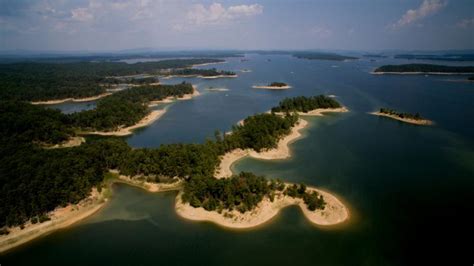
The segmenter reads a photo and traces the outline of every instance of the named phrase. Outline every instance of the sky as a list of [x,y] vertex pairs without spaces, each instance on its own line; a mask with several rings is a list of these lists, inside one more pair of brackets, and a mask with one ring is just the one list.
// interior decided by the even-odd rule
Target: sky
[[474,49],[474,0],[267,0],[205,1],[182,0],[0,0],[0,50],[71,51],[117,51],[126,49],[149,48],[168,50],[193,49],[274,49],[379,50],[395,49],[418,50]]

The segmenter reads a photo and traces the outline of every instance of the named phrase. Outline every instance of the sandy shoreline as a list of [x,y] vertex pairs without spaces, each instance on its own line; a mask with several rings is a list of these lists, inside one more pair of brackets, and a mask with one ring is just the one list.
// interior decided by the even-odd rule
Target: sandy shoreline
[[289,144],[290,144],[298,139],[302,136],[300,131],[308,125],[307,121],[303,119],[299,119],[298,124],[293,127],[290,134],[279,140],[277,148],[259,152],[257,152],[252,149],[236,149],[222,156],[221,161],[215,172],[214,176],[217,178],[223,178],[231,176],[232,174],[231,166],[236,162],[241,159],[247,156],[250,156],[257,159],[269,160],[284,159],[289,158],[291,155]]
[[51,105],[58,104],[71,101],[74,102],[83,102],[94,101],[104,97],[108,96],[112,94],[111,92],[105,92],[107,93],[100,94],[100,95],[82,98],[68,98],[55,100],[41,101],[36,101],[30,102],[31,104],[36,105]]
[[459,73],[451,72],[375,72],[373,71],[369,73],[375,75],[391,75],[389,74],[398,75],[441,75],[469,75],[474,74],[473,72],[463,72]]
[[[321,108],[315,109],[305,113],[306,112],[298,112],[296,113],[300,116],[323,116],[325,112],[326,113],[339,113],[348,112],[348,109],[345,107],[340,107],[338,108]],[[276,113],[274,114],[280,115],[284,115],[284,113]]]
[[[80,134],[86,135],[90,135],[113,136],[125,136],[133,134],[133,130],[140,128],[145,127],[151,124],[160,118],[166,113],[167,109],[165,107],[164,109],[151,111],[148,115],[141,119],[137,124],[127,127],[119,129],[115,131],[99,131],[83,132]],[[192,94],[186,94],[179,98],[172,96],[166,98],[161,100],[155,101],[151,101],[148,106],[151,107],[161,103],[170,103],[176,100],[189,100],[196,96],[200,95],[199,91],[197,90],[195,85],[193,85],[193,89],[194,89]]]
[[[250,156],[257,159],[269,160],[282,159],[288,159],[291,155],[291,151],[289,145],[293,142],[297,140],[302,136],[300,131],[308,125],[307,121],[301,118],[300,118],[295,126],[291,130],[290,134],[279,140],[277,148],[269,150],[258,152],[251,149],[241,150],[243,149],[236,149],[222,156],[221,161],[214,174],[216,178],[224,178],[232,175],[231,167],[236,162],[247,156]],[[325,109],[321,108],[313,110],[307,113],[298,112],[298,114],[302,116],[323,116],[325,113],[334,112],[338,113],[343,112],[348,112],[347,107],[342,107],[338,108],[331,108]],[[241,120],[236,123],[243,126],[244,120]],[[280,112],[275,114],[280,115]]]
[[113,181],[117,183],[122,183],[133,186],[141,188],[149,192],[154,192],[152,193],[159,192],[179,190],[183,187],[184,180],[179,180],[175,182],[169,183],[158,183],[148,182],[144,180],[141,180],[137,177],[133,177],[122,175],[121,176],[117,170],[110,170],[110,172],[115,174],[119,177]]
[[83,132],[80,134],[89,135],[113,136],[125,136],[133,134],[133,130],[143,127],[145,127],[151,124],[158,119],[163,115],[166,113],[166,109],[161,109],[163,110],[156,110],[152,111],[146,116],[136,124],[128,127],[122,128],[118,130],[114,131],[99,131]]
[[[338,224],[345,221],[349,218],[349,211],[339,199],[327,192],[310,187],[307,187],[307,192],[315,191],[321,194],[326,202],[326,206],[324,210],[309,211],[302,199],[285,196],[281,191],[277,191],[273,202],[266,196],[254,209],[243,214],[235,210],[231,211],[225,210],[220,214],[216,211],[206,211],[203,207],[195,208],[187,203],[183,203],[181,198],[182,192],[177,195],[175,208],[178,215],[186,219],[194,221],[205,221],[212,222],[224,227],[236,229],[246,229],[259,226],[268,222],[274,218],[279,213],[281,209],[291,205],[298,205],[307,219],[312,223],[316,225],[328,226]],[[287,186],[291,184],[286,183]]]
[[85,138],[77,136],[76,137],[72,137],[68,140],[65,142],[51,146],[46,146],[43,148],[47,149],[66,148],[68,148],[78,146],[85,142],[86,141]]
[[371,112],[370,114],[374,115],[379,116],[387,117],[393,119],[403,122],[418,125],[429,126],[434,124],[434,122],[430,120],[424,119],[418,120],[406,118],[402,118],[395,115],[393,115],[377,112]]
[[258,85],[254,85],[254,86],[251,87],[253,88],[260,89],[277,90],[281,90],[288,89],[292,88],[292,87],[288,85],[284,86],[265,86],[267,85],[262,86]]
[[104,188],[100,194],[94,187],[89,197],[81,201],[77,204],[71,204],[65,207],[58,208],[48,214],[51,220],[41,223],[33,224],[30,222],[26,223],[24,229],[19,228],[21,227],[7,228],[11,232],[7,235],[0,235],[0,253],[23,244],[34,239],[51,232],[69,226],[86,218],[95,213],[103,207],[108,200],[106,196],[107,192]]
[[180,180],[172,183],[153,183],[135,179],[128,176],[119,175],[117,170],[110,170],[110,172],[116,174],[117,178],[109,181],[106,188],[103,188],[100,194],[96,188],[93,188],[90,196],[76,204],[71,204],[65,207],[59,207],[47,214],[52,220],[41,223],[33,224],[30,222],[26,223],[24,229],[19,228],[21,227],[8,228],[9,234],[0,236],[0,253],[25,243],[56,230],[67,227],[84,219],[94,214],[104,206],[108,200],[112,183],[121,183],[141,188],[149,192],[157,192],[174,191],[182,189],[184,181]]

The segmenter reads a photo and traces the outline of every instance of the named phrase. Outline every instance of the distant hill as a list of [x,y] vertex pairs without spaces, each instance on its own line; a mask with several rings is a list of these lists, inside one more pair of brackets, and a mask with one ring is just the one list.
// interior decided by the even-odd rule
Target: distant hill
[[291,54],[295,57],[303,59],[316,60],[327,60],[336,61],[353,60],[358,59],[357,57],[347,56],[337,54],[333,53],[310,52],[309,52],[300,52]]

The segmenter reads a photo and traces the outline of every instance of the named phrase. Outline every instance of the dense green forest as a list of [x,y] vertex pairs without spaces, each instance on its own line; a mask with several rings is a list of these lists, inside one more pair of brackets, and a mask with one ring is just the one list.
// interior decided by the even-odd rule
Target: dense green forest
[[282,82],[273,82],[271,83],[267,86],[274,87],[282,87],[287,86],[287,84]]
[[193,88],[191,84],[182,82],[184,83],[173,85],[164,85],[154,86],[146,85],[120,91],[97,101],[97,105],[95,109],[74,113],[69,115],[74,127],[87,131],[112,131],[117,129],[122,126],[130,126],[137,123],[150,112],[148,105],[149,101],[161,100],[167,97],[181,97],[185,94],[193,93]]
[[252,173],[242,172],[240,174],[224,179],[216,179],[208,176],[198,175],[194,175],[185,184],[182,196],[183,202],[188,203],[195,208],[202,207],[209,211],[218,211],[219,213],[225,210],[237,210],[242,213],[252,210],[266,197],[273,202],[276,193],[279,191],[290,197],[298,198],[302,198],[309,210],[324,209],[325,202],[321,195],[315,191],[308,193],[304,184],[287,186],[279,180],[269,180],[262,176],[258,176]]
[[8,139],[14,139],[23,142],[32,142],[40,144],[59,144],[75,134],[70,126],[70,122],[69,118],[58,110],[53,109],[49,109],[23,102],[11,101],[0,101],[0,136],[6,143]]
[[174,69],[166,73],[168,75],[176,75],[181,76],[179,75],[188,76],[198,76],[209,77],[222,75],[226,75],[232,76],[237,74],[235,73],[230,71],[226,71],[222,70],[218,71],[216,68],[208,69],[184,68],[186,69]]
[[140,85],[145,85],[153,83],[158,83],[159,79],[156,77],[142,77],[138,78],[128,77],[109,77],[104,79],[102,83],[105,85],[129,84]]
[[[298,120],[297,115],[278,116],[274,114],[256,114],[245,119],[243,125],[234,125],[232,134],[226,134],[216,131],[215,140],[209,140],[201,144],[174,144],[164,145],[154,149],[131,149],[121,138],[88,138],[86,143],[77,147],[58,149],[43,149],[38,143],[59,143],[75,133],[71,129],[78,123],[75,115],[69,116],[53,110],[23,102],[1,102],[0,129],[0,209],[0,227],[5,226],[20,225],[32,218],[44,220],[44,215],[58,206],[64,206],[70,203],[76,203],[87,196],[93,186],[101,186],[104,175],[109,169],[117,169],[122,174],[143,178],[151,182],[172,182],[176,177],[187,181],[187,191],[184,195],[194,202],[198,199],[202,206],[231,208],[217,200],[221,198],[213,189],[224,185],[235,190],[230,192],[234,197],[233,206],[242,211],[250,210],[268,192],[263,184],[274,189],[274,181],[268,181],[250,174],[242,174],[230,181],[214,181],[213,174],[220,161],[220,156],[236,148],[261,150],[276,147],[278,140],[289,132]],[[131,111],[129,104],[141,103],[174,93],[177,88],[183,93],[189,92],[190,84],[179,84],[162,87],[158,86],[145,86],[121,92],[103,99],[108,105],[110,100],[124,109],[123,115]],[[316,196],[302,196],[309,208],[323,208]],[[252,189],[256,187],[263,190],[252,190],[244,193],[245,187],[233,187],[235,180]],[[205,199],[209,194],[216,197],[214,202]],[[209,184],[202,188],[193,185],[203,183]],[[81,113],[88,113],[89,111],[78,112],[77,117],[82,117]],[[193,189],[202,189],[198,193]]]
[[397,116],[401,118],[404,118],[417,120],[421,120],[423,119],[420,115],[419,113],[412,114],[410,113],[401,113],[396,111],[392,109],[386,108],[380,108],[379,112],[385,114]]
[[447,66],[443,65],[425,64],[404,64],[400,65],[385,65],[378,68],[373,72],[384,72],[388,73],[393,72],[427,72],[450,73],[474,73],[474,66]]
[[315,96],[309,97],[302,96],[291,98],[286,98],[280,101],[279,105],[271,109],[272,112],[303,112],[305,113],[315,109],[322,108],[326,109],[327,108],[338,108],[342,106],[335,100],[331,98],[324,95]]
[[301,59],[318,60],[327,60],[336,61],[353,60],[358,59],[357,57],[347,56],[332,53],[312,52],[299,52],[291,54],[293,55],[293,56]]
[[117,139],[108,139],[95,142],[91,141],[78,147],[63,149],[43,149],[36,145],[11,138],[1,137],[0,144],[0,184],[0,227],[6,225],[19,225],[36,216],[41,216],[59,206],[64,206],[70,203],[76,203],[88,196],[92,187],[100,185],[104,174],[107,169],[117,167],[117,163],[129,148],[124,141]]
[[0,64],[0,98],[4,100],[19,100],[32,101],[71,98],[83,98],[97,95],[105,92],[105,87],[99,86],[107,81],[109,76],[119,76],[143,74],[158,74],[160,70],[168,69],[189,67],[195,64],[221,62],[224,60],[216,59],[172,59],[154,62],[143,62],[132,64],[128,64],[124,62],[89,62],[67,63],[24,63]]

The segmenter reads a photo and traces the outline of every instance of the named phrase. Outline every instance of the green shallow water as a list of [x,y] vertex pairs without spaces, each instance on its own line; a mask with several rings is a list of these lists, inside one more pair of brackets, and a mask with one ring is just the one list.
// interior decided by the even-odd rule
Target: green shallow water
[[[304,137],[291,144],[292,158],[285,160],[266,161],[246,158],[233,165],[234,171],[248,171],[293,182],[302,182],[330,191],[347,203],[351,211],[350,222],[332,228],[316,227],[305,219],[298,207],[288,207],[266,226],[244,231],[228,230],[210,223],[191,222],[178,217],[174,210],[175,192],[154,194],[124,185],[114,185],[114,197],[99,213],[67,229],[55,232],[7,253],[0,258],[3,265],[98,265],[402,265],[433,259],[455,257],[469,259],[468,246],[454,244],[465,238],[470,241],[473,231],[466,213],[472,213],[474,198],[474,83],[446,82],[443,77],[407,76],[373,76],[367,73],[378,64],[405,62],[390,59],[375,63],[364,60],[352,62],[329,62],[300,60],[285,56],[267,56],[249,55],[250,61],[244,62],[234,58],[216,67],[228,70],[253,69],[252,73],[242,73],[238,79],[208,80],[189,79],[197,84],[203,95],[194,100],[178,102],[169,106],[167,114],[152,125],[126,139],[133,147],[156,147],[163,143],[184,142],[201,142],[212,135],[215,129],[227,130],[237,121],[256,112],[266,111],[284,97],[298,95],[335,94],[352,112],[307,118],[311,124],[303,131]],[[434,127],[420,127],[366,114],[382,106],[420,113],[436,122]],[[282,81],[292,84],[293,89],[280,92],[250,89],[251,84]],[[208,86],[229,88],[227,92],[206,92]],[[171,83],[182,80],[175,79],[165,81]]]

